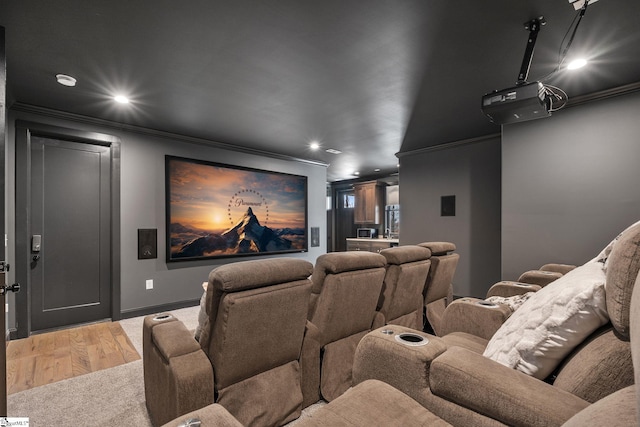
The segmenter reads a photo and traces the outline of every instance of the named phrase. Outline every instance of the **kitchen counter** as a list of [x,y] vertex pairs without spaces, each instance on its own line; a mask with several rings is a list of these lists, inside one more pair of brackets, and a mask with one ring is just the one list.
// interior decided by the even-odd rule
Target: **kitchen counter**
[[399,239],[395,238],[390,239],[384,238],[374,238],[376,239],[368,238],[346,238],[347,242],[351,241],[366,242],[385,242],[399,244]]
[[347,246],[347,251],[361,251],[380,252],[381,250],[395,246],[398,246],[399,242],[399,239],[394,239],[378,238],[374,239],[368,238],[346,238]]

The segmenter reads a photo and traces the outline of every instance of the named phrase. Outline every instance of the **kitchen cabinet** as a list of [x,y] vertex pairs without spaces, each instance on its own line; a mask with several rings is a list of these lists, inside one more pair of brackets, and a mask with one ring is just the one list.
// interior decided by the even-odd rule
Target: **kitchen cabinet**
[[380,225],[384,220],[385,190],[384,188],[386,184],[375,181],[354,184],[354,194],[355,198],[354,215],[354,224],[373,224]]

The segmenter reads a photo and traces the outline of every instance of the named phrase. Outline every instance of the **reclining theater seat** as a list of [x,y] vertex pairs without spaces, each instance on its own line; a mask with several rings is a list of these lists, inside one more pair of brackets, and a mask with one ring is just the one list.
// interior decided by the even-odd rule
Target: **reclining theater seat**
[[577,267],[572,265],[560,264],[545,264],[538,270],[530,270],[522,274],[517,281],[504,280],[493,284],[487,292],[485,300],[472,297],[459,298],[448,305],[442,314],[440,322],[440,331],[442,337],[454,332],[466,332],[488,340],[515,310],[520,305],[526,300],[531,292],[536,292]]
[[453,299],[453,279],[459,259],[459,254],[453,252],[456,248],[455,244],[448,242],[425,242],[418,245],[426,248],[431,251],[431,266],[427,280],[424,289],[424,306],[425,314],[423,330],[427,331],[432,330],[436,335],[441,336],[440,327],[442,315],[447,305],[451,303]]
[[383,287],[378,303],[376,317],[373,325],[374,329],[387,324],[399,324],[415,329],[422,329],[423,323],[423,291],[431,263],[429,259],[431,253],[429,249],[420,246],[406,245],[381,250],[380,254],[384,256],[387,264]]
[[304,260],[291,258],[274,258],[270,259],[236,262],[218,267],[210,273],[206,296],[206,317],[198,343],[182,323],[170,315],[149,316],[144,319],[143,355],[146,404],[153,424],[160,425],[180,415],[218,402],[245,426],[263,426],[280,425],[299,417],[302,408],[301,371],[299,364],[311,288],[310,276],[313,270],[312,264]]
[[[457,299],[447,306],[442,316],[440,326],[441,336],[449,335],[455,332],[464,332],[486,340],[490,339],[494,334],[511,315],[522,304],[534,293],[577,268],[576,265],[552,263],[541,266],[538,270],[530,270],[522,273],[517,281],[504,280],[496,283],[488,290],[484,300],[472,297],[465,297]],[[628,227],[608,244],[592,261],[605,262],[615,244],[625,232],[640,223],[640,221]]]
[[551,263],[541,266],[539,269],[526,271],[520,275],[517,281],[523,283],[535,284],[543,287],[567,273],[575,268],[575,265]]
[[[547,426],[560,425],[593,403],[610,402],[619,390],[625,390],[635,382],[631,353],[630,330],[638,340],[637,323],[630,323],[631,295],[636,284],[640,283],[640,222],[624,231],[604,263],[594,260],[576,269],[538,292],[513,314],[497,333],[490,342],[469,334],[455,333],[440,337],[428,337],[429,344],[415,349],[399,345],[389,345],[394,341],[375,330],[362,339],[355,355],[353,371],[354,385],[369,379],[380,379],[411,396],[436,415],[454,425],[472,425]],[[547,306],[537,307],[537,302],[566,295],[571,288],[576,295],[565,305],[567,314],[575,310],[575,317],[563,325],[557,324],[560,312],[547,313]],[[487,350],[507,336],[526,339],[513,342],[506,340],[503,349],[508,358]],[[544,330],[549,334],[536,345],[526,347],[526,341],[535,336],[527,331],[539,332]],[[532,323],[520,324],[511,320],[529,320],[535,318],[545,319],[542,325],[532,330]],[[399,359],[403,362],[401,371],[393,367]],[[587,296],[586,288],[593,289],[593,296]],[[591,328],[582,328],[588,322]]]
[[506,280],[495,283],[487,292],[486,297],[489,298],[494,296],[503,297],[509,297],[523,294],[529,292],[534,292],[554,281],[576,268],[575,265],[552,263],[542,265],[539,269],[526,271],[520,275],[517,281],[512,281]]
[[[341,427],[389,425],[407,427],[422,426],[445,427],[450,425],[395,388],[376,380],[367,380],[358,384],[335,400],[315,411],[312,417],[306,417],[297,421],[295,427],[309,427],[324,426]],[[640,393],[636,385],[630,385],[582,409],[565,422],[561,427],[575,427],[596,426],[619,427],[638,426],[640,421]],[[202,409],[185,415],[165,425],[164,427],[184,427],[186,421],[196,419],[202,421],[202,426],[242,427],[224,408],[217,404],[213,404]],[[634,287],[630,313],[631,350],[633,354],[634,366],[635,384],[640,384],[640,318],[640,273]],[[508,408],[510,404],[507,396],[498,396],[493,389],[484,390],[502,405]],[[540,425],[553,425],[544,419],[531,418],[527,426]],[[551,388],[554,398],[563,397],[552,386],[542,384],[543,392]],[[480,426],[463,421],[453,425],[457,427]],[[541,411],[550,411],[554,408],[541,406]],[[525,396],[530,391],[526,389]]]
[[359,251],[325,253],[317,258],[312,277],[313,286],[309,305],[307,333],[303,350],[303,373],[305,401],[304,407],[319,400],[318,391],[325,400],[331,401],[346,391],[351,385],[351,375],[353,356],[357,345],[361,338],[371,330],[385,274],[386,258],[378,253]]

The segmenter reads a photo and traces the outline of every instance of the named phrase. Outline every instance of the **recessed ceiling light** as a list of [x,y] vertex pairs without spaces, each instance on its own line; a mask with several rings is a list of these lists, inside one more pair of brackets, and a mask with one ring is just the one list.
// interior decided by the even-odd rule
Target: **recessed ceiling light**
[[62,74],[57,74],[56,77],[58,83],[65,86],[72,87],[76,85],[77,80],[73,77],[68,75]]
[[342,152],[338,150],[330,148],[325,150],[327,153],[334,154],[341,154]]
[[309,146],[311,150],[318,150],[320,146],[319,143],[314,141],[315,142],[311,142]]
[[115,97],[114,95],[114,100],[119,103],[124,104],[128,104],[130,101],[126,96],[122,95],[116,95]]
[[579,58],[572,61],[567,65],[567,69],[572,70],[573,70],[584,67],[587,63],[586,59],[582,58]]
[[379,168],[377,168],[373,170],[375,171],[373,172],[378,172],[382,169]]
[[355,171],[354,170],[353,175],[357,175],[356,176],[360,174],[359,171]]

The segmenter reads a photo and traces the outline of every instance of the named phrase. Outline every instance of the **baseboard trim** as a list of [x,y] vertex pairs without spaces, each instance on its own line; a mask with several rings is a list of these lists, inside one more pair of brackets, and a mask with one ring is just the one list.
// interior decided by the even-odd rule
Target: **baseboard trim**
[[194,300],[183,301],[136,309],[124,310],[120,312],[121,316],[121,319],[124,319],[149,315],[167,311],[175,310],[183,308],[191,307],[199,305],[200,301],[199,298]]

